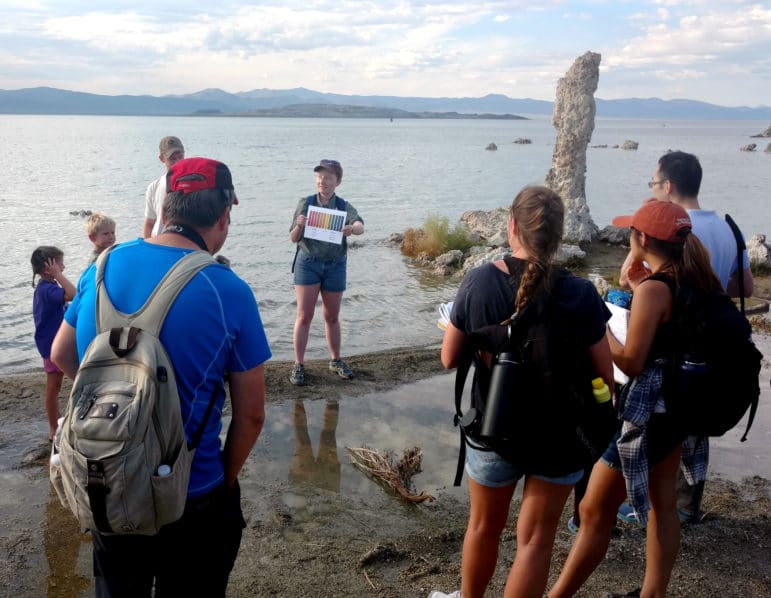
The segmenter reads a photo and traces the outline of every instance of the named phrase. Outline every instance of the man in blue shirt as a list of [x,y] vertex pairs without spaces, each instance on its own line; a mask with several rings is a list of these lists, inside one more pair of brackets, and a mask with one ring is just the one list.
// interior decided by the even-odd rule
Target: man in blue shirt
[[[194,457],[183,518],[164,527],[154,536],[124,535],[106,536],[92,530],[96,596],[150,596],[154,585],[158,595],[223,596],[239,548],[244,525],[237,477],[264,424],[264,364],[271,356],[254,296],[248,285],[223,264],[211,264],[196,274],[172,304],[159,335],[175,369],[182,417],[188,442],[201,425],[210,398],[226,377],[229,383],[232,418],[223,448],[220,441],[225,394],[219,392]],[[186,254],[201,249],[213,254],[220,250],[227,237],[232,206],[238,203],[228,168],[220,162],[200,157],[177,162],[168,173],[167,186],[169,193],[164,204],[165,229],[156,237],[124,243],[113,249],[106,263],[104,286],[115,308],[125,313],[133,313],[142,306],[167,271]],[[78,290],[54,342],[52,358],[69,377],[74,378],[80,360],[97,332],[95,318],[96,284],[93,264],[83,275]]]

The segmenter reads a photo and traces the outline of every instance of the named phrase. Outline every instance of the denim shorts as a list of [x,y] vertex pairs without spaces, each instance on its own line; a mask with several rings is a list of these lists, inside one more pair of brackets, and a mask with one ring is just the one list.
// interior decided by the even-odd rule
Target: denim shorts
[[346,289],[346,280],[347,260],[346,256],[332,260],[319,260],[301,250],[298,254],[294,269],[294,285],[314,285],[319,284],[322,291],[341,292]]
[[[501,457],[493,451],[482,451],[466,445],[466,461],[465,470],[470,478],[482,486],[496,488],[516,484],[524,475],[530,475],[519,469]],[[533,474],[532,477],[554,484],[565,485],[574,485],[583,477],[583,469],[577,471],[563,476],[555,477]]]

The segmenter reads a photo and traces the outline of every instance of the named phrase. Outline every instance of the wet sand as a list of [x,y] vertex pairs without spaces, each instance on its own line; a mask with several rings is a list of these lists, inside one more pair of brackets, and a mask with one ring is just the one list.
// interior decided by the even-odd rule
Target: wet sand
[[[357,374],[353,381],[343,381],[328,373],[326,360],[306,363],[309,386],[298,388],[288,383],[290,363],[270,362],[266,365],[267,423],[241,475],[243,505],[247,526],[227,595],[234,597],[277,596],[336,596],[425,597],[433,588],[449,592],[459,586],[461,549],[468,511],[466,479],[460,488],[452,488],[458,448],[458,433],[452,426],[452,375],[442,372],[438,346],[399,349],[345,358]],[[79,534],[72,516],[60,506],[47,481],[48,442],[43,406],[44,374],[40,373],[0,376],[0,596],[73,598],[93,595],[89,536]],[[771,421],[770,390],[771,326],[768,316],[753,317],[757,343],[766,356],[761,377],[761,406],[747,443],[739,443],[744,424],[712,442],[710,478],[706,486],[703,523],[683,528],[681,547],[670,586],[669,596],[721,598],[771,596]],[[418,505],[406,503],[350,465],[345,448],[366,446],[397,453],[417,445],[423,450],[423,471],[414,478],[415,490],[430,493],[436,500]],[[599,597],[606,591],[628,591],[640,586],[644,568],[645,532],[629,524],[619,524],[605,559],[577,596]],[[516,518],[518,503],[516,498],[501,543],[498,567],[487,595],[499,597],[516,550]],[[565,525],[573,507],[569,501],[558,530],[551,568],[553,582],[573,541]],[[771,278],[756,281],[756,297],[771,299]],[[69,385],[66,381],[60,399],[63,406]],[[606,261],[618,264],[615,250]]]
[[[308,364],[310,386],[296,389],[287,382],[289,363],[268,363],[268,423],[241,477],[247,526],[228,596],[426,596],[431,589],[452,590],[458,588],[462,541],[468,509],[466,489],[451,487],[457,455],[457,434],[452,425],[452,375],[440,371],[437,346],[358,356],[349,360],[358,376],[352,381],[341,381],[326,371],[326,361]],[[42,415],[43,374],[3,377],[0,389],[0,417],[3,421],[0,462],[3,497],[0,501],[0,595],[8,596],[92,596],[89,538],[78,533],[71,515],[59,505],[47,482],[45,426]],[[768,441],[771,436],[768,363],[763,370],[763,403],[747,443],[739,443],[742,425],[712,444],[712,475],[704,496],[705,522],[683,529],[681,549],[671,585],[670,596],[771,596],[771,492]],[[416,491],[424,490],[437,499],[420,505],[407,504],[354,468],[347,459],[345,447],[364,446],[397,452],[416,445],[424,449],[423,472],[415,478]],[[605,591],[631,590],[640,585],[644,563],[644,531],[625,524],[619,526],[606,558],[578,596],[599,596]],[[501,545],[499,564],[489,595],[500,595],[515,551],[516,503]],[[557,535],[551,575],[556,576],[573,540],[565,527],[569,505]],[[771,355],[771,336],[757,336],[764,354]]]

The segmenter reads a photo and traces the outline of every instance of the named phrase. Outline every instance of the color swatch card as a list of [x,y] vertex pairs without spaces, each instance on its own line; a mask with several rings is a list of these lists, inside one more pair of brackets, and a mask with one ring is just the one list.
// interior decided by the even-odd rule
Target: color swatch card
[[304,237],[331,243],[341,244],[343,239],[342,230],[345,224],[347,211],[333,210],[309,205],[304,233]]

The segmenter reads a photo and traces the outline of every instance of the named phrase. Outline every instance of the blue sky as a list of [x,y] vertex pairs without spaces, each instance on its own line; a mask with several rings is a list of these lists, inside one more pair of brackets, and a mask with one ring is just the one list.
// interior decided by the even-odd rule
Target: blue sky
[[300,87],[342,94],[461,97],[500,93],[516,98],[553,100],[557,82],[577,57],[590,49],[603,55],[597,97],[608,99],[635,97],[688,98],[729,106],[771,105],[771,2],[732,0],[594,0],[579,2],[555,0],[458,1],[360,0],[179,1],[173,4],[140,0],[110,2],[26,0],[4,0],[0,5],[0,89],[46,86],[103,94],[161,95],[189,93],[216,87],[229,92]]

